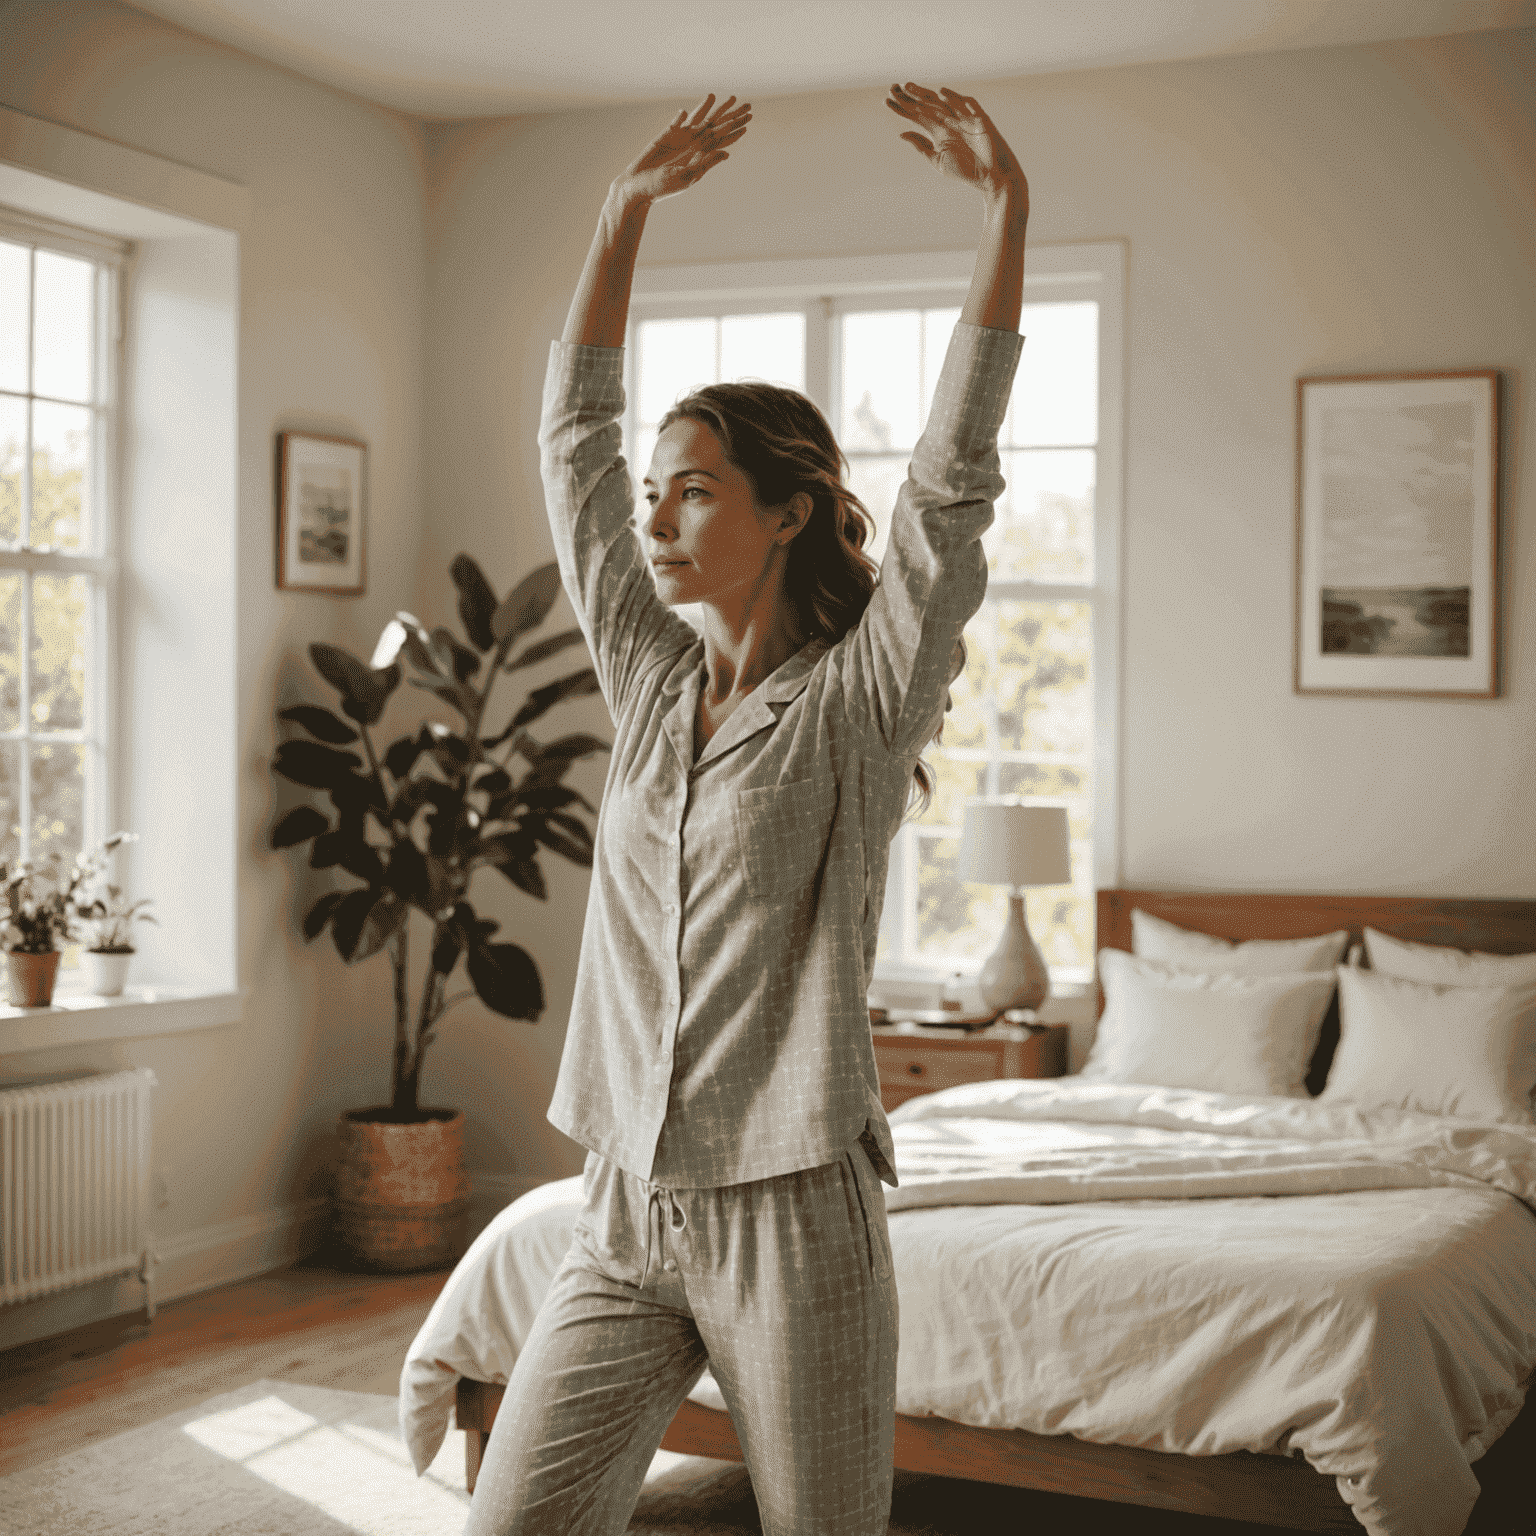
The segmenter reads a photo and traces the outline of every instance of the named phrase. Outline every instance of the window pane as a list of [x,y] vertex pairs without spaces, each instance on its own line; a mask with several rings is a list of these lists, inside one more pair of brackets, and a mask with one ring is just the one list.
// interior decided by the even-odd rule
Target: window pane
[[697,385],[716,382],[716,322],[713,318],[646,321],[639,326],[640,420],[653,424],[684,394]]
[[46,732],[83,729],[84,722],[84,680],[89,592],[87,577],[37,574],[33,578],[30,703],[33,731]]
[[38,863],[56,851],[69,860],[83,847],[84,747],[49,742],[31,746],[31,776],[32,816],[30,858]]
[[35,394],[80,401],[91,400],[91,346],[94,268],[90,262],[39,249],[35,256],[34,376],[32,389]]
[[883,561],[897,495],[907,476],[910,455],[903,454],[876,458],[857,458],[850,460],[848,486],[861,500],[875,522],[875,536],[866,550],[877,566]]
[[1092,751],[1093,705],[1091,671],[1092,644],[1091,609],[1089,603],[1068,601],[1054,603],[1003,601],[985,604],[975,623],[991,615],[998,667],[995,681],[998,737],[1001,749],[1067,755],[1086,759]]
[[38,401],[33,404],[33,454],[31,518],[26,540],[33,548],[80,549],[84,542],[84,515],[88,506],[86,480],[90,454],[91,409]]
[[1007,488],[995,507],[995,521],[983,538],[991,573],[998,578],[1090,583],[1093,579],[1096,455],[1094,450],[1034,450],[1001,454]]
[[1026,305],[1021,323],[1026,338],[1014,387],[1010,413],[1002,442],[1016,445],[1089,444],[1097,443],[1098,339],[1098,304],[1093,301]]
[[0,388],[25,392],[27,388],[27,359],[29,264],[29,249],[0,240]]
[[721,321],[721,350],[720,379],[728,381],[746,378],[759,379],[803,391],[805,359],[805,318],[803,312],[725,316]]
[[924,373],[922,399],[923,420],[926,420],[954,326],[958,322],[961,311],[959,307],[931,311],[924,312]]
[[1005,762],[999,765],[998,792],[1000,796],[1014,796],[1060,802],[1083,796],[1087,793],[1089,782],[1088,770],[1085,766],[1027,762]]
[[21,500],[23,492],[23,468],[25,452],[27,401],[22,398],[0,396],[0,543],[15,545],[21,541]]
[[921,314],[914,310],[847,314],[842,319],[842,362],[841,428],[843,446],[847,451],[911,449],[918,435],[920,398],[919,349]]
[[21,824],[20,763],[23,746],[19,741],[0,742],[0,859],[10,865],[21,857],[20,840]]
[[[936,782],[933,801],[929,809],[919,820],[922,825],[959,828],[963,826],[965,800],[985,794],[985,762],[957,760],[947,755],[940,748],[928,747],[922,755],[935,774]],[[950,735],[946,718],[945,739],[949,741]]]
[[16,572],[0,573],[0,731],[8,732],[18,729],[20,717],[20,652],[23,576]]

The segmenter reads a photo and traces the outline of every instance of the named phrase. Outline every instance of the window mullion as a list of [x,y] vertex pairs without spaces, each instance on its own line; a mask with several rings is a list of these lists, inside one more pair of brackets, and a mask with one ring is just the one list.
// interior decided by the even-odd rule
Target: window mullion
[[828,419],[832,421],[833,331],[836,323],[831,299],[815,298],[806,301],[804,308],[806,348],[805,353],[805,375],[806,393]]
[[19,815],[18,849],[20,858],[25,860],[31,857],[31,746],[30,733],[32,724],[30,690],[31,676],[31,642],[33,615],[32,573],[24,572],[22,576],[22,596],[18,653],[18,678],[20,742],[18,799]]

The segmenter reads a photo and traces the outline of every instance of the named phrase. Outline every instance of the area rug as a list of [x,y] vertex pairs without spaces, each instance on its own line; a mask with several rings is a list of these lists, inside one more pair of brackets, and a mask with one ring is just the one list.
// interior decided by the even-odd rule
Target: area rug
[[[460,1536],[468,1513],[461,1435],[451,1432],[427,1474],[417,1479],[397,1427],[395,1397],[260,1380],[186,1410],[0,1479],[0,1530],[8,1536]],[[975,1536],[1000,1530],[1078,1533],[1107,1530],[1118,1536],[1216,1536],[1261,1528],[898,1472],[889,1536]],[[761,1536],[749,1476],[741,1465],[658,1451],[629,1529],[629,1536]]]

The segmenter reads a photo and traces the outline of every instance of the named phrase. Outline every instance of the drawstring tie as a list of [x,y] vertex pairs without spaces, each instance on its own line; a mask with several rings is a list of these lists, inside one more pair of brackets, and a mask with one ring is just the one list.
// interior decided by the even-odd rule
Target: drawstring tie
[[687,1227],[687,1215],[670,1188],[650,1183],[647,1187],[646,1233],[645,1257],[641,1283],[642,1288],[647,1282],[652,1260],[652,1215],[655,1208],[663,1204],[667,1207],[667,1226],[673,1232],[680,1232]]

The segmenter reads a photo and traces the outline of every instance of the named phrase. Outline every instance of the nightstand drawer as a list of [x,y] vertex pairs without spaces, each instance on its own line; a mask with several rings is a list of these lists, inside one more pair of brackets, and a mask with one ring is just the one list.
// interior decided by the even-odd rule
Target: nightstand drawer
[[990,1080],[1004,1076],[1003,1050],[999,1047],[959,1049],[882,1041],[876,1051],[880,1086],[928,1092],[963,1084]]

